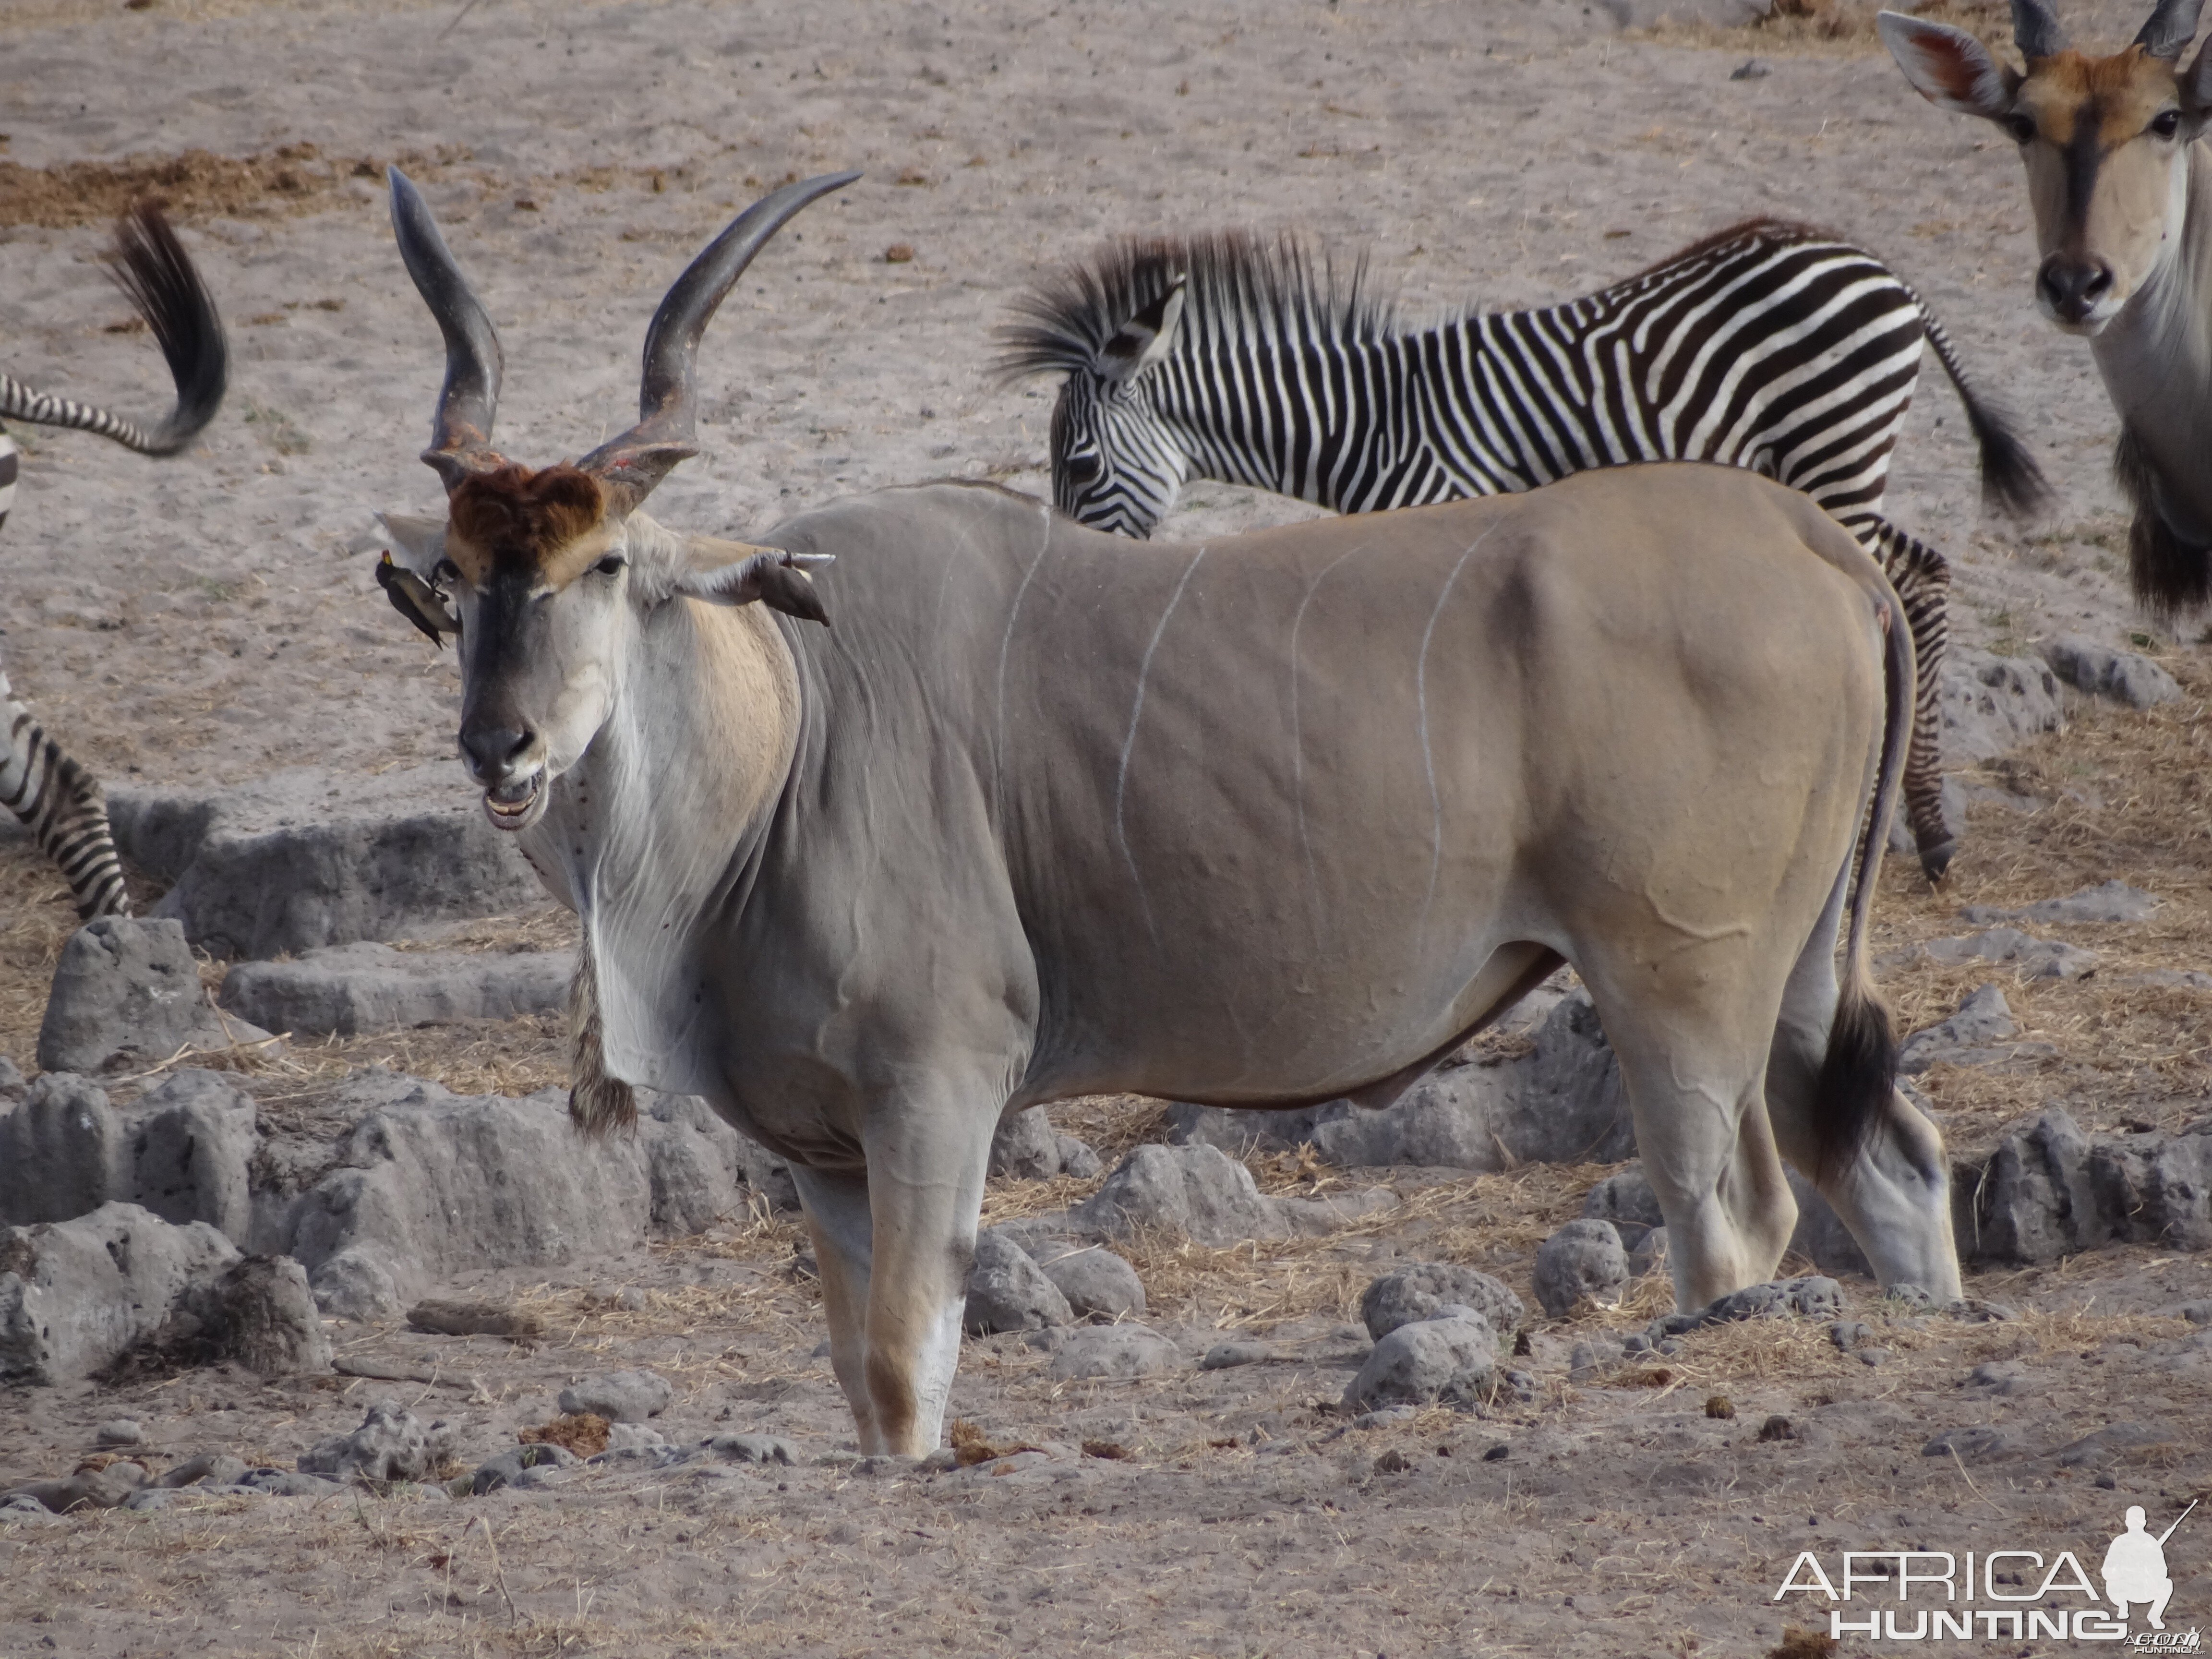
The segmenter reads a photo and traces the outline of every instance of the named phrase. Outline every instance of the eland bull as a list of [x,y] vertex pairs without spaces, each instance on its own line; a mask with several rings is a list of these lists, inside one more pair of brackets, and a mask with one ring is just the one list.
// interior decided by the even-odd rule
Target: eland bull
[[2013,20],[2025,71],[2002,63],[1972,34],[1940,22],[1884,11],[1877,21],[1884,40],[1912,86],[1938,107],[1990,120],[2019,145],[2041,256],[2034,288],[2040,307],[2062,330],[2084,335],[2122,422],[2114,471],[2136,508],[2129,541],[2131,579],[2138,599],[2162,611],[2212,602],[2212,153],[2202,138],[2212,111],[2212,46],[2183,65],[2203,0],[2162,0],[2125,50],[2092,57],[2070,48],[2047,0],[2013,0]]
[[673,287],[648,331],[640,425],[577,461],[531,471],[489,447],[501,361],[491,327],[413,189],[394,175],[394,217],[405,261],[446,336],[448,370],[427,455],[448,486],[444,519],[392,518],[394,600],[433,632],[459,636],[462,757],[489,811],[581,921],[574,1115],[589,1130],[631,1116],[630,1085],[691,1092],[791,1161],[821,1268],[836,1371],[870,1451],[921,1453],[939,1441],[994,1131],[1004,1113],[1079,1094],[1120,1090],[1245,1107],[1390,1100],[1565,960],[1582,973],[1619,1058],[1644,1159],[1669,1226],[1676,1295],[1695,1305],[1771,1273],[1796,1218],[1782,1157],[1813,1173],[1885,1278],[1958,1293],[1941,1138],[1893,1090],[1894,1038],[1866,973],[1865,925],[1887,825],[1910,732],[1913,659],[1895,596],[1863,548],[1804,497],[1739,469],[1681,465],[1593,472],[1534,494],[1300,525],[1191,547],[1110,538],[992,485],[939,483],[845,500],[781,524],[765,549],[665,530],[639,509],[656,480],[693,449],[692,363],[708,317],[775,228],[844,177],[786,186],[742,215]]

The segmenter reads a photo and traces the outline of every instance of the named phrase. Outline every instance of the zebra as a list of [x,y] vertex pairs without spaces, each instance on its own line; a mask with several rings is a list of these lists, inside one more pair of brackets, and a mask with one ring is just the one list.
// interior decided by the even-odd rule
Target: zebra
[[1979,447],[1985,502],[2018,517],[2041,511],[2049,492],[2034,459],[2000,414],[1977,395],[1945,331],[1911,289],[1869,253],[1811,226],[1757,218],[1710,236],[1622,283],[1546,309],[1460,315],[1426,328],[1410,327],[1369,294],[1364,257],[1346,281],[1293,235],[1269,241],[1236,232],[1182,240],[1129,240],[1042,282],[1015,301],[1016,321],[1000,330],[1000,375],[1063,374],[1049,431],[1054,501],[1080,523],[1146,538],[1192,475],[1257,487],[1352,514],[1533,489],[1586,467],[1698,459],[1747,466],[1810,495],[1880,557],[1905,606],[1918,653],[1919,682],[1905,800],[1924,871],[1939,880],[1956,848],[1941,811],[1940,670],[1948,634],[1946,562],[1880,515],[1890,457],[1928,343],[1952,380]]
[[[99,408],[38,391],[0,373],[0,419],[89,431],[148,455],[178,453],[207,426],[220,407],[227,385],[228,348],[220,318],[195,266],[155,204],[141,202],[122,216],[108,263],[109,273],[152,332],[171,370],[177,398],[170,414],[150,428]],[[82,920],[131,914],[127,890],[100,781],[58,744],[14,694],[3,668],[0,666],[0,719],[8,725],[8,749],[0,760],[0,799],[27,828],[67,880]],[[0,527],[13,505],[21,452],[0,425]]]

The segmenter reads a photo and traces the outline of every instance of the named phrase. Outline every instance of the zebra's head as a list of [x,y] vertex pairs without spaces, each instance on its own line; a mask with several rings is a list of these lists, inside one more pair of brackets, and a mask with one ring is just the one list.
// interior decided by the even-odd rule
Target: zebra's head
[[849,173],[783,186],[748,210],[703,252],[667,293],[647,331],[638,423],[580,459],[534,470],[507,459],[490,446],[501,375],[501,352],[488,313],[471,290],[417,191],[394,168],[391,175],[395,231],[406,266],[446,338],[447,374],[425,460],[445,479],[448,509],[443,520],[384,517],[402,563],[380,575],[392,602],[427,633],[459,635],[462,688],[459,749],[494,825],[506,831],[527,830],[544,818],[551,785],[581,757],[623,696],[641,637],[678,599],[736,607],[757,603],[821,623],[828,620],[803,571],[824,558],[671,532],[639,510],[654,487],[680,461],[696,453],[693,371],[702,331],[762,245],[804,206],[859,176]]
[[1054,501],[1060,510],[1085,526],[1146,539],[1172,508],[1190,467],[1188,453],[1169,427],[1147,382],[1173,346],[1184,302],[1186,284],[1179,276],[1168,292],[1116,330],[1091,364],[1067,372],[1054,405],[1050,435]]

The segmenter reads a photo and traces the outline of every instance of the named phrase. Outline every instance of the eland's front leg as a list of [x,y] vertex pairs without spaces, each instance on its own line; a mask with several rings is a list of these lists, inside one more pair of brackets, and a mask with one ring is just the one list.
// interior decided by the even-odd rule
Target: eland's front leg
[[866,1135],[866,1175],[793,1171],[817,1250],[830,1331],[833,1367],[854,1412],[861,1446],[866,1452],[922,1455],[937,1448],[958,1356],[967,1273],[972,1258],[996,1113],[989,1109],[935,1114],[910,1098],[885,1108],[880,1128]]

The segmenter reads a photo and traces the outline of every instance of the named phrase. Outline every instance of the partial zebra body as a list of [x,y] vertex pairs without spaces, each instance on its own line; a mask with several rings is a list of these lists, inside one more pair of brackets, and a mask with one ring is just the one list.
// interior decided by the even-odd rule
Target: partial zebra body
[[1918,654],[1920,684],[1905,798],[1925,866],[1939,875],[1953,848],[1940,813],[1939,672],[1948,634],[1945,561],[1880,516],[1890,456],[1917,383],[1922,345],[1931,345],[1957,387],[1982,450],[1987,490],[2000,503],[2025,509],[2043,489],[2033,460],[1973,393],[1946,335],[1910,289],[1869,254],[1804,226],[1759,220],[1719,234],[1619,285],[1547,309],[1462,317],[1425,329],[1408,328],[1362,294],[1363,269],[1340,285],[1292,241],[1269,246],[1240,237],[1127,244],[1024,298],[1001,366],[1012,373],[1064,372],[1051,438],[1056,503],[1080,522],[1132,536],[1148,536],[1191,475],[1267,489],[1352,513],[1529,489],[1579,471],[1642,460],[1703,460],[1745,466],[1808,494],[1877,554],[1906,605]]
[[[41,391],[0,373],[0,418],[94,432],[140,453],[164,457],[179,452],[207,425],[220,407],[227,380],[227,346],[218,314],[187,254],[156,209],[142,203],[121,221],[110,272],[155,336],[174,378],[177,400],[168,414],[150,425]],[[0,670],[0,718],[7,721],[9,744],[0,763],[0,799],[31,831],[68,880],[81,917],[130,914],[124,878],[100,782],[58,744],[13,694],[3,670]],[[0,528],[12,508],[20,466],[19,446],[0,427]]]

